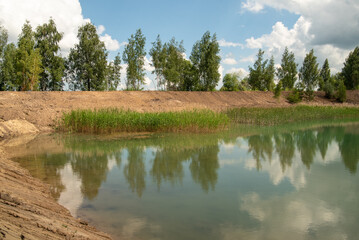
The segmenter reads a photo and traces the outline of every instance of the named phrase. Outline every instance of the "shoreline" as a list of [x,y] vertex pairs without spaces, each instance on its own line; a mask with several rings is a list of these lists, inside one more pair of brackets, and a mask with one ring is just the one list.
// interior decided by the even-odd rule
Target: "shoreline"
[[[15,146],[36,134],[54,132],[55,120],[65,112],[75,109],[84,109],[88,108],[95,109],[111,107],[135,110],[140,112],[173,111],[178,111],[196,109],[207,109],[218,111],[230,108],[247,107],[287,107],[294,106],[285,101],[286,92],[278,100],[273,98],[273,93],[269,92],[51,92],[0,92],[0,210],[0,239],[39,238],[62,239],[66,238],[77,239],[112,239],[109,235],[101,232],[90,226],[84,221],[72,217],[69,211],[57,203],[50,195],[48,185],[32,177],[29,172],[10,159],[6,150],[8,146]],[[349,103],[341,104],[325,99],[323,93],[318,92],[313,102],[299,104],[303,105],[338,106],[350,106],[359,107],[359,91],[349,91],[348,98]]]

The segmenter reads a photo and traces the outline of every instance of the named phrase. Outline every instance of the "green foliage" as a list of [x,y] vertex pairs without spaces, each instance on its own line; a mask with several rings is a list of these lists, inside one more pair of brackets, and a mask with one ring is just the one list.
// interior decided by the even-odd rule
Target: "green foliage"
[[107,52],[104,43],[100,41],[97,31],[95,26],[90,23],[87,23],[79,28],[78,35],[79,43],[75,45],[75,47],[70,50],[70,54],[67,63],[67,75],[69,83],[71,89],[85,91],[104,90],[105,81],[107,70]]
[[35,49],[35,40],[34,33],[30,24],[27,20],[22,29],[18,42],[18,47],[16,55],[16,84],[19,90],[25,91],[32,90],[38,90],[39,79],[42,71],[41,64],[41,60],[42,60],[39,49]]
[[183,74],[185,62],[186,61],[183,56],[185,50],[183,46],[183,42],[179,43],[174,39],[176,38],[172,38],[170,42],[164,44],[163,51],[166,57],[165,58],[164,66],[163,71],[163,75],[165,79],[166,84],[165,82],[166,88],[168,90],[178,90],[179,87],[183,81]]
[[283,82],[279,81],[274,90],[274,96],[275,98],[279,98],[281,94],[282,88],[283,88],[282,83]]
[[346,60],[345,59],[344,67],[342,70],[342,76],[344,77],[344,81],[345,85],[348,90],[359,89],[359,47],[356,47],[353,52],[350,52],[350,53]]
[[252,90],[267,91],[271,91],[274,86],[275,66],[273,55],[270,60],[271,61],[265,60],[263,58],[264,53],[265,52],[260,49],[259,49],[256,62],[254,64],[253,68],[249,67],[250,74],[249,75],[248,82]]
[[346,101],[346,89],[345,85],[343,81],[340,81],[338,88],[337,96],[337,100],[342,103]]
[[106,82],[106,90],[114,91],[117,90],[118,86],[120,82],[121,72],[120,74],[121,68],[121,58],[119,53],[118,53],[115,58],[114,61],[109,63],[107,67]]
[[217,41],[216,34],[211,36],[210,32],[206,32],[200,41],[198,41],[194,44],[190,58],[195,70],[195,82],[198,82],[198,90],[203,91],[213,91],[217,85],[220,79],[220,74],[218,70],[220,65],[220,61],[221,59],[219,55],[220,50],[219,45]]
[[17,51],[16,47],[13,43],[9,43],[4,49],[3,58],[1,63],[0,82],[0,90],[15,90],[17,89],[16,80],[17,75],[16,72],[16,59]]
[[165,79],[163,72],[164,68],[165,68],[166,56],[166,52],[164,51],[164,47],[161,41],[160,36],[161,35],[158,35],[156,41],[152,43],[152,48],[151,48],[149,53],[152,58],[152,65],[155,69],[152,72],[152,74],[156,74],[157,86],[157,87],[161,89],[165,89],[166,84]]
[[239,79],[240,77],[239,73],[229,73],[225,75],[223,79],[223,85],[221,89],[219,90],[224,91],[239,91],[239,87],[240,83]]
[[62,90],[63,84],[62,78],[64,74],[65,67],[64,63],[64,59],[58,55],[60,50],[59,43],[63,37],[63,33],[59,33],[56,27],[56,25],[52,18],[51,20],[50,18],[49,23],[37,27],[35,35],[36,41],[37,41],[36,48],[38,48],[42,57],[42,63],[43,71],[40,75],[40,89],[43,91],[49,90],[52,91],[58,91]]
[[7,44],[8,40],[8,34],[7,30],[0,25],[0,59],[2,58],[4,50]]
[[145,75],[144,70],[144,59],[146,55],[145,48],[146,37],[142,33],[141,29],[138,29],[135,35],[132,34],[128,40],[128,44],[127,44],[123,53],[123,60],[127,65],[127,73],[126,86],[127,90],[141,90],[144,83],[144,79]]
[[287,101],[288,99],[289,103],[294,104],[298,103],[302,101],[302,92],[300,90],[296,89],[294,89],[287,97]]
[[281,66],[277,71],[277,75],[282,84],[283,89],[293,89],[295,82],[297,79],[297,65],[295,61],[295,57],[293,52],[289,52],[288,48],[286,47],[284,52],[282,56],[281,65]]
[[108,109],[103,109],[99,110],[74,110],[69,113],[64,113],[62,118],[59,123],[59,129],[66,131],[89,133],[102,133],[125,132],[154,132],[158,131],[173,132],[183,131],[190,132],[196,132],[211,131],[225,127],[228,123],[228,117],[222,113],[218,113],[208,110],[199,110],[176,112],[146,113],[140,113],[128,110]]
[[328,80],[330,81],[327,81],[324,85],[322,90],[325,91],[325,97],[329,99],[332,99],[335,95],[335,87],[332,81]]
[[319,73],[317,59],[315,55],[314,57],[314,50],[312,49],[309,54],[307,54],[303,62],[303,66],[301,67],[299,76],[302,83],[306,92],[307,96],[311,99],[313,98],[313,93],[315,88],[317,87],[319,79]]
[[274,83],[275,71],[276,73],[274,58],[272,55],[268,65],[265,69],[265,74],[264,78],[265,84],[265,89],[268,91],[272,91],[275,85]]
[[359,118],[359,108],[355,107],[343,107],[321,106],[294,106],[296,107],[280,108],[239,108],[227,110],[226,115],[234,122],[244,124],[267,125],[274,125],[295,122],[303,122],[317,120],[325,120],[344,119]]
[[321,69],[319,77],[319,89],[320,91],[324,90],[325,85],[330,81],[331,76],[329,64],[328,59],[326,59]]

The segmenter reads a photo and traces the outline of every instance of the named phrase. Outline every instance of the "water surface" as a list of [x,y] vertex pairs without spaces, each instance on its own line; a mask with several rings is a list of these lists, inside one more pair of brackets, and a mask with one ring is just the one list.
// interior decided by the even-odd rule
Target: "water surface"
[[50,184],[53,196],[75,216],[85,219],[119,239],[324,239],[356,239],[359,234],[359,178],[357,172],[359,157],[359,124],[346,124],[346,125],[313,127],[242,128],[214,134],[159,134],[131,139],[109,136],[105,137],[62,135],[45,136],[37,138],[25,145],[25,154],[15,159],[23,166],[29,169],[32,174]]

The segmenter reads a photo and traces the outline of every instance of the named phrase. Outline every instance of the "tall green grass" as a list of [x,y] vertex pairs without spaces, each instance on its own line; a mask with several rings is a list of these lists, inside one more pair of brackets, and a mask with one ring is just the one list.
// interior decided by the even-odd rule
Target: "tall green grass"
[[182,131],[187,132],[202,132],[213,131],[217,129],[224,128],[229,122],[229,118],[223,113],[218,113],[208,110],[199,110],[175,112],[141,113],[129,110],[109,109],[101,109],[99,110],[74,110],[68,113],[64,113],[59,123],[58,127],[60,130],[81,133],[103,133],[126,132],[178,132]]
[[317,120],[324,120],[347,119],[359,119],[359,107],[344,107],[322,106],[295,106],[297,107],[279,108],[240,108],[227,110],[226,113],[227,115],[233,122],[243,124],[266,125],[275,125],[287,123],[297,122],[301,122]]

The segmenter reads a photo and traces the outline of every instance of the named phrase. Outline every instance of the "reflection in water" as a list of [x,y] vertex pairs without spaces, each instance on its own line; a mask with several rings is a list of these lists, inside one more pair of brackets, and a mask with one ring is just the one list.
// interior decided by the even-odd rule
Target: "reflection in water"
[[[198,239],[260,239],[267,235],[269,239],[303,239],[307,238],[334,239],[351,239],[358,231],[344,219],[350,216],[352,221],[357,222],[359,214],[350,212],[350,206],[359,202],[358,183],[354,183],[359,159],[359,142],[358,125],[347,126],[325,127],[292,131],[270,128],[259,133],[240,136],[241,130],[208,135],[155,135],[150,138],[105,140],[81,136],[60,136],[48,137],[44,139],[50,146],[52,141],[60,144],[56,151],[35,153],[17,160],[35,176],[49,183],[54,197],[75,215],[79,212],[93,219],[99,219],[96,224],[106,226],[114,226],[104,230],[115,233],[120,230],[122,239],[188,239],[194,236]],[[31,144],[38,145],[40,138],[26,147],[32,149]],[[344,166],[349,173],[337,169]],[[125,193],[122,186],[129,189],[131,193]],[[116,210],[120,212],[123,219],[116,216]],[[256,168],[258,175],[249,172]],[[339,196],[348,196],[344,201]]]

